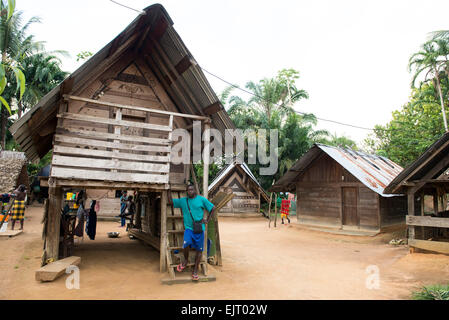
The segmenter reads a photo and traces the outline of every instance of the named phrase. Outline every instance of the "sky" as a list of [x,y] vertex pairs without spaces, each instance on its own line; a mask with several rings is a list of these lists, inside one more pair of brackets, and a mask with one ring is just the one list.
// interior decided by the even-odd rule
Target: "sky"
[[[318,117],[369,128],[377,124],[386,124],[391,118],[391,113],[406,103],[409,97],[411,76],[408,70],[408,59],[429,38],[429,32],[448,29],[449,0],[388,0],[365,1],[355,0],[274,1],[254,0],[169,0],[160,2],[174,21],[174,27],[201,67],[243,88],[247,82],[275,76],[278,71],[284,68],[293,68],[300,71],[301,76],[296,86],[307,91],[311,97],[295,105],[296,110],[314,114]],[[76,55],[82,51],[97,52],[114,38],[134,20],[138,13],[107,0],[17,0],[16,10],[23,10],[24,21],[35,15],[41,18],[42,22],[29,28],[39,41],[45,41],[47,50],[67,50],[72,57],[63,59],[63,70],[72,72],[81,65],[76,60]],[[334,134],[347,136],[361,144],[371,131],[319,121],[316,129],[326,129]],[[156,2],[140,0],[116,0],[125,5],[140,10]],[[214,90],[218,94],[228,85],[206,74]],[[233,92],[247,98],[245,93]]]

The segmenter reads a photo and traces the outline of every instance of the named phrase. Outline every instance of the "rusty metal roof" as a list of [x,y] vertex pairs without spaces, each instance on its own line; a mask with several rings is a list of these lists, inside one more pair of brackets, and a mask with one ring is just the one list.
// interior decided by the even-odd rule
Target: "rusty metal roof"
[[52,147],[52,141],[56,126],[56,114],[63,94],[73,94],[95,80],[110,66],[122,56],[128,52],[136,52],[145,60],[176,106],[180,113],[203,115],[209,115],[212,120],[212,126],[223,133],[225,129],[234,129],[235,127],[206,78],[201,69],[173,27],[173,21],[161,4],[155,4],[144,9],[146,15],[140,15],[122,32],[113,40],[81,66],[59,85],[40,100],[38,104],[29,111],[11,126],[10,130],[16,141],[21,147],[29,160],[34,161],[44,156]]
[[395,196],[393,195],[384,193],[385,188],[398,174],[402,172],[403,168],[392,161],[384,157],[354,150],[329,146],[321,144],[315,144],[308,152],[295,163],[285,175],[274,184],[270,190],[275,192],[284,191],[294,191],[294,186],[296,182],[296,178],[306,170],[312,162],[320,156],[324,152],[337,162],[367,187],[382,196],[387,197]]

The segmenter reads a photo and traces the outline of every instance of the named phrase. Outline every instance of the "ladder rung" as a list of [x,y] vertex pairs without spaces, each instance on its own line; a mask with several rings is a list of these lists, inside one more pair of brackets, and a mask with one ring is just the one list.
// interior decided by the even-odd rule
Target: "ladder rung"
[[185,248],[181,247],[168,247],[168,250],[182,250]]
[[167,233],[184,233],[184,230],[168,230]]
[[177,215],[173,215],[171,216],[167,216],[168,219],[183,219],[183,216]]
[[[184,248],[182,247],[168,247],[169,252],[170,251],[174,250],[172,251],[177,250],[184,250]],[[191,248],[190,249],[191,251],[195,251],[195,249]]]
[[[196,263],[188,263],[186,267],[193,267],[195,264]],[[171,267],[175,267],[175,268],[179,265],[177,264],[173,264],[171,265],[169,266]],[[205,263],[204,261],[200,261],[199,264],[199,266],[203,264],[205,264]]]

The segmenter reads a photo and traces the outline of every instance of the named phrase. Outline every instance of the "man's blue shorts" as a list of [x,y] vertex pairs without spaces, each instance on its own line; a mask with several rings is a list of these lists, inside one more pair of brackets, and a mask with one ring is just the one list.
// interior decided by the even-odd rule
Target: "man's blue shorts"
[[189,246],[197,251],[203,252],[204,240],[204,230],[203,232],[199,234],[195,234],[192,230],[188,229],[186,229],[184,233],[184,241],[183,248],[185,248],[189,247]]

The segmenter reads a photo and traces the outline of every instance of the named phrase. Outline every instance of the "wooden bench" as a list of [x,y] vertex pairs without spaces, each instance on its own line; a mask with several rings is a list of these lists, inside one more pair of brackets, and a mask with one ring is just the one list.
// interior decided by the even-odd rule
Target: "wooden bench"
[[35,279],[38,281],[47,282],[52,281],[64,274],[67,268],[72,265],[77,266],[81,263],[81,257],[72,256],[64,259],[58,260],[38,269],[35,273]]

